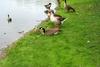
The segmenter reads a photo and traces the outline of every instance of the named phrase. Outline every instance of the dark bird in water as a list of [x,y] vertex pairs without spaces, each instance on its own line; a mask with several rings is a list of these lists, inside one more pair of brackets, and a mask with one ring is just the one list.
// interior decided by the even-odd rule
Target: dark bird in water
[[46,35],[54,35],[59,33],[60,32],[60,28],[58,27],[53,28],[46,30],[44,30],[46,29],[42,27],[38,28],[40,29],[41,34]]
[[12,22],[12,19],[8,13],[8,23]]
[[7,33],[4,33],[5,36]]
[[64,7],[65,11],[70,12],[75,12],[75,9],[69,5],[68,5],[66,0],[65,0],[64,5]]
[[50,3],[46,5],[44,5],[46,9],[50,9],[51,7],[51,3]]
[[19,33],[20,34],[25,32],[23,31],[21,31],[17,33]]

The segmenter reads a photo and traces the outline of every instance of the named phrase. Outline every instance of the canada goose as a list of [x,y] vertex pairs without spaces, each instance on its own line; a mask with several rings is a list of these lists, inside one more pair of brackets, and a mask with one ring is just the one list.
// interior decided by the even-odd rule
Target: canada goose
[[44,5],[46,9],[50,9],[51,7],[51,3],[50,3],[46,5]]
[[62,22],[62,20],[63,22],[65,18],[64,18],[61,16],[56,14],[52,11],[48,11],[48,14],[50,14],[50,20],[56,24],[56,25],[60,25]]
[[67,4],[66,0],[65,0],[64,5],[65,12],[66,11],[71,12],[75,12],[75,9],[69,5]]
[[58,27],[53,28],[46,30],[44,29],[46,28],[41,27],[39,28],[41,33],[44,35],[54,35],[59,33],[60,32],[60,28]]
[[12,22],[12,19],[8,13],[8,23]]

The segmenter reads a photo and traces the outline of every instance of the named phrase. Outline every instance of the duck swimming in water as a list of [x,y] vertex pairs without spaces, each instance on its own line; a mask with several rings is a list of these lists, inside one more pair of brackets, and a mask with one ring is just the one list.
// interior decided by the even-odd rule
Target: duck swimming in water
[[8,23],[12,22],[12,19],[8,13],[8,20],[7,18]]
[[54,35],[59,33],[60,32],[60,28],[58,27],[53,28],[46,30],[44,29],[46,28],[41,27],[39,28],[41,33],[44,35]]

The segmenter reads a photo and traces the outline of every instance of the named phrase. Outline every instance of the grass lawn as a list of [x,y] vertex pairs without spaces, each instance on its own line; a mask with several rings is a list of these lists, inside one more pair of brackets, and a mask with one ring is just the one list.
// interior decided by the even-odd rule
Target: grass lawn
[[[35,33],[31,31],[32,32],[27,33],[25,36],[20,39],[9,48],[5,51],[7,51],[7,56],[4,58],[0,60],[0,67],[100,67],[100,0],[68,0],[68,4],[69,3],[75,8],[78,13],[79,14],[73,13],[66,13],[63,9],[63,7],[62,7],[57,9],[57,14],[61,15],[69,19],[65,21],[61,28],[61,32],[57,35],[53,36],[43,36],[43,35],[39,33]],[[45,21],[40,24],[40,26],[42,26],[46,28],[52,27],[54,25],[49,21]],[[62,1],[62,6],[63,6],[63,2]]]

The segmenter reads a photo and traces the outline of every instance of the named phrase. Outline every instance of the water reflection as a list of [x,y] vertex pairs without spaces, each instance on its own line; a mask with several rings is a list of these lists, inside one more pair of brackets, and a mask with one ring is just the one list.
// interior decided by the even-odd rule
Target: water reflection
[[[46,17],[44,13],[44,9],[45,11],[44,5],[50,2],[53,3],[52,9],[54,9],[56,6],[54,1],[56,0],[1,0],[0,3],[0,49],[5,47],[9,44],[13,42],[20,37],[26,32],[32,29],[35,25],[39,24],[41,20],[45,19]],[[9,23],[8,25],[7,19],[7,15],[9,14],[12,19],[12,23]],[[18,33],[21,32],[24,31],[23,33]]]

